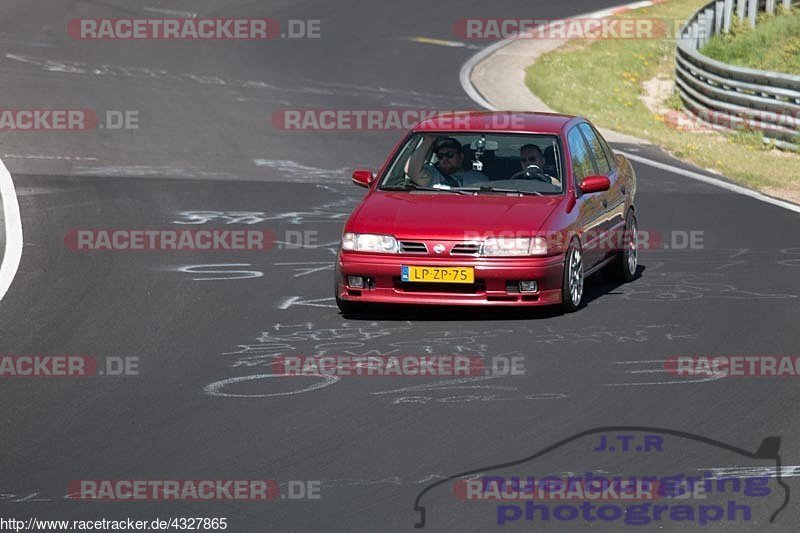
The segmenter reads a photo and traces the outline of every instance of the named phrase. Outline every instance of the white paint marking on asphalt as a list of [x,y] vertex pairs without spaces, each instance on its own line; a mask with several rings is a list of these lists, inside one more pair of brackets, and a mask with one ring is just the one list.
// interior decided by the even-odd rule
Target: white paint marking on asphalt
[[748,188],[719,179],[663,163],[625,152],[616,151],[634,161],[676,174],[691,178],[735,193],[741,194],[800,214],[800,205],[773,198]]
[[194,19],[197,18],[197,13],[195,12],[175,10],[149,7],[146,7],[142,9],[147,12],[157,13],[174,16]]
[[416,36],[414,37],[409,37],[408,40],[414,42],[425,44],[430,44],[448,47],[457,47],[462,48],[468,46],[464,43],[459,41],[454,41],[432,38],[426,37]]
[[288,263],[274,263],[274,265],[279,266],[315,265],[322,265],[320,266],[300,266],[300,268],[295,268],[292,270],[299,273],[293,275],[293,278],[296,278],[319,272],[334,270],[334,265],[329,262],[290,262]]
[[343,182],[349,182],[347,176],[349,168],[345,167],[337,169],[329,169],[306,165],[292,160],[278,160],[257,158],[252,161],[257,166],[270,168],[285,176],[293,181],[317,181],[320,179],[339,179]]
[[[670,385],[696,383],[700,383],[719,380],[725,377],[725,373],[719,373],[706,378],[692,380],[678,379],[666,381],[650,382],[606,383],[602,386],[613,387]],[[616,361],[611,363],[617,365],[643,364],[658,363],[657,368],[653,368],[636,370],[625,370],[624,374],[644,374],[663,373],[668,374],[667,369],[663,367],[663,363],[668,362],[667,358],[657,360]]]
[[49,60],[39,60],[26,56],[18,54],[6,53],[5,57],[12,60],[38,66],[47,71],[78,74],[87,74],[89,70],[74,65],[70,65]]
[[407,39],[412,42],[455,48],[463,48],[480,50],[482,47],[477,45],[469,44],[463,42],[424,37],[418,36],[410,37]]
[[625,364],[629,364],[652,363],[661,363],[666,362],[666,359],[663,359],[659,360],[647,360],[625,361],[618,361],[612,362],[612,364],[616,364],[618,365]]
[[[721,180],[648,159],[625,152],[618,152],[635,161],[690,178],[740,194],[795,212],[800,213],[800,206],[792,203],[773,198],[753,190]],[[484,108],[493,111],[500,111],[479,93],[470,80],[471,73],[475,66],[496,51],[512,43],[516,39],[512,37],[498,42],[485,48],[471,57],[462,65],[459,75],[459,80],[463,90],[475,103]],[[653,5],[653,1],[645,0],[574,17],[569,18],[601,18],[624,11]]]
[[603,386],[612,387],[639,386],[673,385],[679,385],[697,383],[701,383],[718,380],[722,378],[722,375],[713,377],[695,380],[679,380],[659,382],[622,383],[603,384]]
[[2,154],[2,157],[6,159],[15,159],[38,160],[55,160],[78,161],[99,161],[99,159],[94,157],[74,156],[58,156],[34,154]]
[[177,268],[175,271],[192,274],[223,274],[226,276],[196,277],[191,279],[194,281],[214,281],[233,280],[257,278],[263,277],[265,273],[254,270],[215,270],[221,268],[234,267],[251,267],[251,264],[239,263],[229,263],[227,264],[215,264],[189,265]]
[[287,298],[286,298],[278,305],[278,309],[285,310],[295,305],[302,305],[315,307],[336,308],[337,306],[332,303],[320,303],[323,302],[334,302],[335,299],[332,297],[308,300],[303,300],[301,296],[292,296]]
[[[281,95],[288,93],[293,93],[323,95],[335,95],[335,91],[305,85],[298,87],[294,86],[280,87],[260,80],[224,79],[214,75],[200,75],[189,73],[175,73],[160,69],[154,69],[132,66],[125,66],[113,64],[100,64],[92,65],[81,62],[62,62],[18,54],[6,53],[5,57],[9,59],[38,67],[48,72],[66,73],[80,75],[124,77],[139,79],[190,82],[211,86],[222,87],[235,87],[276,91]],[[282,105],[290,105],[285,97],[281,98],[273,98],[263,97],[258,100],[264,102],[276,102]]]
[[[724,477],[739,477],[743,478],[754,477],[776,477],[777,468],[773,466],[765,466],[763,467],[724,467],[698,468],[697,471],[708,471],[712,473],[712,479],[718,479]],[[800,466],[781,466],[780,472],[781,477],[800,477]]]
[[0,159],[0,199],[2,203],[5,228],[5,248],[0,266],[0,301],[2,300],[9,288],[17,272],[22,255],[23,241],[22,227],[19,206],[13,181],[9,171]]
[[124,177],[183,177],[187,178],[208,177],[222,177],[227,175],[223,173],[209,172],[195,168],[184,168],[165,166],[152,166],[142,165],[120,166],[80,166],[73,169],[71,173],[77,175],[94,176],[115,177],[119,176]]
[[624,5],[617,8],[613,8],[614,13],[619,13],[621,9],[627,10],[638,9],[653,6],[654,2],[650,0],[643,0]]
[[511,391],[517,391],[518,387],[506,385],[470,385],[470,383],[480,382],[490,380],[497,379],[501,376],[481,376],[477,377],[473,377],[450,379],[429,383],[399,388],[383,391],[371,392],[372,395],[382,395],[400,393],[405,392],[432,391],[455,389],[481,389]]
[[[321,378],[324,380],[301,389],[284,392],[259,394],[239,394],[222,392],[226,387],[233,384],[249,381],[276,378],[283,378],[287,376],[279,374],[259,374],[257,375],[235,377],[222,380],[208,385],[204,388],[204,392],[210,396],[240,398],[261,398],[285,396],[289,396],[308,392],[329,386],[339,381],[340,377],[333,375],[310,374],[303,377],[310,377]],[[298,379],[294,376],[289,379]]]

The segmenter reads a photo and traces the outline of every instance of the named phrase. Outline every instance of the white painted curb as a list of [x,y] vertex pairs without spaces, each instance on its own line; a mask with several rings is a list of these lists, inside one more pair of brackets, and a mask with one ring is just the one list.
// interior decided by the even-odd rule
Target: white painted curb
[[5,226],[5,248],[0,267],[0,301],[2,300],[12,283],[18,269],[22,255],[23,241],[22,227],[19,206],[13,181],[11,176],[4,163],[0,159],[0,199],[2,203]]

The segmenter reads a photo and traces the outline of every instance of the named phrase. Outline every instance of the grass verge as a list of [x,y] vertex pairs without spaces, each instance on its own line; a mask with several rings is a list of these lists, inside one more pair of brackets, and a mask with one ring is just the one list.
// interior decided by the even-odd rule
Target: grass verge
[[[769,194],[800,203],[800,155],[780,151],[763,145],[758,135],[751,133],[726,134],[678,130],[663,119],[669,109],[680,107],[680,100],[674,94],[674,38],[572,41],[552,52],[543,55],[526,71],[526,85],[550,107],[561,112],[586,116],[597,125],[642,138],[661,146],[676,156],[704,168],[723,174],[731,179]],[[665,3],[616,15],[620,18],[651,18],[669,20],[686,20],[708,0],[672,0]],[[653,85],[667,88],[669,92],[658,99],[663,111],[653,112]],[[649,108],[645,101],[645,94],[651,100]]]
[[781,9],[777,15],[760,15],[756,28],[752,29],[746,24],[736,24],[730,34],[714,36],[701,52],[709,57],[732,65],[800,75],[800,10],[794,9],[786,13]]

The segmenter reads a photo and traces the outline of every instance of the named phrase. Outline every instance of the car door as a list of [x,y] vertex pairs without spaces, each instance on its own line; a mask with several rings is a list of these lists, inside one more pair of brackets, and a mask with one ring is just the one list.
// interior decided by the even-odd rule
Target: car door
[[581,234],[581,244],[583,248],[584,268],[588,270],[603,258],[598,248],[604,211],[601,193],[586,194],[581,192],[579,186],[583,179],[598,172],[585,139],[578,126],[574,126],[567,134],[567,140],[576,197],[576,207],[578,211],[578,230]]
[[624,224],[625,218],[625,198],[621,191],[621,182],[618,178],[617,166],[613,157],[609,159],[604,140],[594,128],[587,123],[583,123],[578,126],[586,141],[598,175],[608,176],[610,183],[609,191],[598,193],[604,212],[602,221],[599,227],[603,233],[600,244],[601,258],[614,253],[616,247],[612,237],[618,236]]

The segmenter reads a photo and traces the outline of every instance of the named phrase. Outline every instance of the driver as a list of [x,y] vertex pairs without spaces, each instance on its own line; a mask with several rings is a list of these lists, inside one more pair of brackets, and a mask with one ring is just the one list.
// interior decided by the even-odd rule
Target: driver
[[[526,144],[520,148],[520,164],[523,171],[527,170],[528,167],[534,165],[539,167],[540,171],[543,169],[546,162],[545,158],[540,148],[533,144]],[[562,183],[554,177],[547,175],[542,175],[548,177],[548,182],[559,187]]]
[[449,137],[438,140],[434,147],[434,152],[437,157],[437,163],[435,167],[441,174],[441,179],[437,180],[434,176],[432,181],[437,181],[441,184],[453,186],[468,186],[480,182],[488,181],[490,179],[486,175],[473,169],[463,170],[464,158],[464,151],[460,142],[454,138]]

